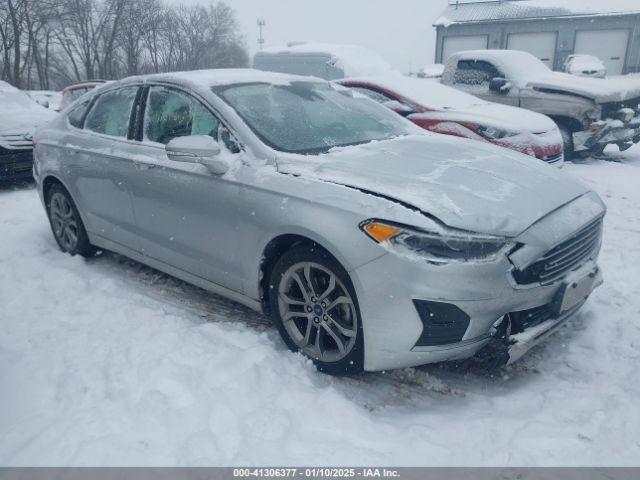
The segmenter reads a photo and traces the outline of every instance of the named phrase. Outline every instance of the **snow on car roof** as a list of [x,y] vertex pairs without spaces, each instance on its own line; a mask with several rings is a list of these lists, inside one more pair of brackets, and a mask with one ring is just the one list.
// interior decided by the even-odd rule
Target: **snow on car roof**
[[168,80],[185,81],[190,83],[208,87],[241,83],[265,82],[275,84],[288,84],[294,81],[324,81],[313,77],[307,77],[289,74],[277,73],[251,69],[209,69],[201,70],[153,74],[136,77],[130,77],[131,81],[142,79],[146,81],[157,80]]
[[393,67],[376,53],[362,46],[345,44],[336,44],[313,42],[301,42],[299,43],[293,43],[286,46],[279,46],[266,48],[256,55],[267,54],[293,54],[297,53],[320,54],[330,55],[334,60],[336,66],[342,69],[346,77],[370,75],[391,71]]
[[608,15],[640,13],[640,7],[637,0],[609,0],[605,2],[590,2],[583,0],[564,0],[560,3],[556,0],[507,0],[505,1],[495,1],[451,2],[438,19],[434,22],[434,26],[441,26],[446,27],[455,23],[481,22],[505,20],[513,20],[537,18],[583,16]]
[[345,82],[355,82],[366,83],[378,86],[391,91],[405,98],[428,108],[451,109],[464,109],[476,105],[489,103],[486,101],[461,91],[441,84],[434,80],[423,79],[405,76],[399,73],[391,73],[389,74],[345,79]]

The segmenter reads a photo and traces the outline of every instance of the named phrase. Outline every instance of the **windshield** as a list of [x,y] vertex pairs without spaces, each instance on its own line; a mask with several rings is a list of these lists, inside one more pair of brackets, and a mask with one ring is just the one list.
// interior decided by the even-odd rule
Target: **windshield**
[[377,140],[384,140],[408,134],[408,128],[401,117],[367,99],[353,98],[350,93],[344,94],[325,83],[303,81],[280,85],[257,83],[217,87],[213,90],[233,107],[253,131],[268,145],[280,151],[309,154],[326,152],[334,147],[361,144]]

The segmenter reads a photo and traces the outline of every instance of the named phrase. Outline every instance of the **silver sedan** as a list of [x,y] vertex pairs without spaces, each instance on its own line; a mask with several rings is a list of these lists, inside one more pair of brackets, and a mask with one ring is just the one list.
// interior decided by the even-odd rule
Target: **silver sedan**
[[270,315],[288,347],[309,356],[321,371],[337,374],[402,367],[477,356],[497,365],[515,360],[579,309],[602,278],[596,263],[605,209],[599,197],[566,173],[520,154],[487,144],[428,133],[377,104],[342,87],[310,78],[245,70],[212,70],[128,78],[87,94],[36,135],[34,175],[57,243],[64,252],[88,256],[103,248],[114,251]]

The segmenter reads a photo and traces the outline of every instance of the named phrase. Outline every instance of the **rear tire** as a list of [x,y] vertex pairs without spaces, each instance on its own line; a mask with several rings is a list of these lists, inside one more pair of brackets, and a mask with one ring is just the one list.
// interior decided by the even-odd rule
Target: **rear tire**
[[55,184],[50,189],[47,195],[46,202],[46,209],[53,234],[56,241],[61,250],[72,255],[78,254],[84,257],[91,257],[95,255],[97,250],[94,246],[90,244],[87,233],[75,204],[66,189],[59,184]]
[[363,370],[364,348],[362,324],[357,300],[353,286],[346,271],[327,251],[312,244],[295,247],[280,257],[271,272],[269,287],[269,305],[273,320],[283,340],[290,350],[301,353],[313,360],[318,370],[327,374],[342,375],[358,373]]

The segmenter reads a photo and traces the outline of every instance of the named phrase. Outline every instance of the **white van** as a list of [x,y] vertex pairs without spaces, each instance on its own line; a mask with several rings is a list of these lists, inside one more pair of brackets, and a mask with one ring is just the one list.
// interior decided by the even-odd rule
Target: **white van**
[[352,45],[344,45],[300,42],[296,43],[293,42],[284,47],[274,47],[268,48],[255,54],[253,63],[253,67],[260,70],[317,77],[329,80],[335,80],[350,77],[375,75],[388,72],[392,70],[391,66],[375,53],[363,47]]

